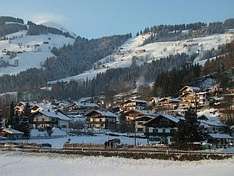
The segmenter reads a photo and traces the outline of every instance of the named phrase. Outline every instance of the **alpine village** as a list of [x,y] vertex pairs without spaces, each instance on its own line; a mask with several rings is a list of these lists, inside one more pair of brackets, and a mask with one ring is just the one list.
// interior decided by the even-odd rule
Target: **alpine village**
[[83,147],[92,148],[104,147],[103,151],[127,151],[133,149],[163,151],[221,151],[234,148],[234,19],[228,19],[222,22],[181,24],[175,25],[163,25],[148,27],[136,34],[115,35],[94,39],[87,39],[61,29],[43,24],[38,25],[30,21],[26,23],[22,19],[2,16],[0,22],[0,148],[23,147],[27,146],[45,148],[51,151],[55,148],[68,149]]

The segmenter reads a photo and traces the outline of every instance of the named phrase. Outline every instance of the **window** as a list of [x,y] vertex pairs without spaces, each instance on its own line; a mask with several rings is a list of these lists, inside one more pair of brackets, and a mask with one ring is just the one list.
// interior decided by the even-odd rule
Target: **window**
[[143,132],[143,128],[139,128],[138,127],[137,132]]
[[158,129],[153,129],[153,133],[158,133]]
[[153,132],[153,128],[149,128],[149,133],[152,133]]
[[160,127],[158,130],[158,133],[162,133],[163,131]]

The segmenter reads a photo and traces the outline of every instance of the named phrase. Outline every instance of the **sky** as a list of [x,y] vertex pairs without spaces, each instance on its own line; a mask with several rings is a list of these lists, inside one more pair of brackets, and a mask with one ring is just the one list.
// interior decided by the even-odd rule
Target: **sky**
[[234,17],[234,0],[1,0],[0,11],[0,16],[14,16],[38,23],[51,21],[62,25],[67,29],[83,37],[92,38],[96,38],[109,35],[117,34],[134,33],[148,26],[163,24],[177,24],[201,21],[207,22],[218,21],[222,21],[228,18]]

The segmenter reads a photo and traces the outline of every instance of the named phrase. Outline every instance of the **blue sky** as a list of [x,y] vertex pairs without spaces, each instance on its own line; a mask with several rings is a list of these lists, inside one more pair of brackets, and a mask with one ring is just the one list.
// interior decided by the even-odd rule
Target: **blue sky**
[[221,21],[227,18],[234,17],[234,0],[1,0],[0,11],[0,15],[7,15],[19,17],[27,20],[31,20],[35,22],[48,21],[53,21],[62,25],[79,35],[90,38],[96,38],[102,36],[132,32],[134,33],[145,27],[160,24],[173,24],[194,22],[199,21],[203,21],[207,22],[212,21]]

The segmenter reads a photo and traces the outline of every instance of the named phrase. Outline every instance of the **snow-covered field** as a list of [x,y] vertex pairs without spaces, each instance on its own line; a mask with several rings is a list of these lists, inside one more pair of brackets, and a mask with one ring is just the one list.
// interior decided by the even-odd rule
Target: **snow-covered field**
[[111,157],[113,158],[77,156],[70,156],[51,154],[44,155],[38,154],[25,154],[18,152],[0,152],[0,175],[3,176],[140,176],[144,175],[151,176],[229,176],[233,175],[234,167],[234,159],[223,160],[219,160],[187,161],[175,161],[161,160],[143,159],[139,160],[119,158]]
[[[9,141],[12,142],[21,142],[36,143],[40,144],[45,143],[49,143],[51,144],[53,148],[62,148],[64,143],[68,141],[68,139],[72,140],[70,141],[71,143],[96,144],[104,144],[105,141],[115,138],[119,138],[120,139],[122,144],[126,144],[133,145],[135,144],[135,139],[122,136],[115,137],[102,134],[98,134],[100,135],[92,136],[70,136],[58,138],[48,139],[37,139],[23,140]],[[147,140],[146,139],[138,138],[137,139],[137,144],[147,144]],[[1,141],[4,142],[9,142],[7,141]]]
[[68,82],[72,80],[77,80],[77,81],[95,78],[97,74],[105,72],[109,69],[121,68],[128,67],[132,64],[132,59],[135,55],[138,59],[139,64],[146,62],[151,62],[158,59],[167,57],[170,55],[174,55],[184,53],[191,55],[195,53],[199,53],[199,55],[194,61],[194,63],[197,63],[203,66],[206,61],[201,60],[201,58],[206,51],[209,50],[216,49],[220,46],[231,42],[234,38],[234,33],[226,33],[224,34],[219,34],[203,37],[184,40],[167,42],[157,42],[148,44],[141,46],[144,42],[150,35],[148,34],[142,35],[132,38],[127,41],[121,46],[119,48],[116,52],[102,59],[95,63],[96,67],[81,74],[75,76],[69,77],[60,80],[49,82],[54,83],[58,81],[61,82],[61,81]]

